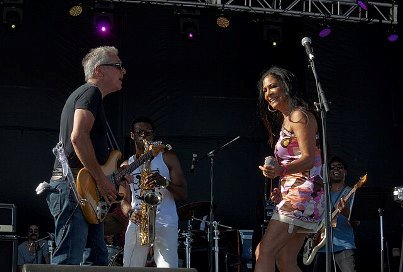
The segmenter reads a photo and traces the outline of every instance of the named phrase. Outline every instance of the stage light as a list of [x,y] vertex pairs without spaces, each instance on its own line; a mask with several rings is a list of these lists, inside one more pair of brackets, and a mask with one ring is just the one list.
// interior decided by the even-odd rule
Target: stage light
[[184,38],[188,40],[194,40],[198,38],[199,34],[199,23],[198,19],[194,18],[182,17],[180,19],[180,31]]
[[264,40],[269,42],[273,48],[275,48],[279,46],[281,44],[282,40],[282,30],[281,26],[272,24],[266,24],[263,26],[264,34]]
[[397,33],[392,33],[388,35],[388,41],[393,42],[397,41],[399,37]]
[[111,13],[103,12],[95,12],[93,16],[93,22],[94,26],[98,32],[98,33],[107,35],[106,34],[110,33],[111,30],[113,26],[113,16]]
[[71,16],[75,17],[81,15],[83,11],[83,7],[81,3],[77,3],[77,4],[72,5],[69,10],[70,17]]
[[4,1],[0,1],[0,3],[3,7],[2,12],[2,21],[6,26],[9,30],[16,30],[21,24],[22,26],[23,16],[23,7],[24,1],[22,0],[2,0]]
[[397,31],[395,27],[393,26],[388,30],[387,39],[390,42],[396,42],[399,38],[398,32]]
[[178,17],[179,21],[180,33],[182,37],[183,37],[185,41],[193,41],[198,39],[200,34],[199,22],[200,12],[198,9],[190,9],[183,8],[179,9],[175,9],[174,14]]
[[322,38],[326,37],[330,35],[332,31],[331,27],[326,21],[319,24],[319,31],[318,35]]
[[109,36],[109,34],[111,34],[113,27],[113,22],[114,24],[113,17],[114,5],[112,1],[97,1],[94,3],[93,12],[93,25],[99,35],[104,36]]
[[358,5],[359,7],[360,5],[360,8],[366,11],[368,10],[368,1],[366,0],[358,0],[356,1]]
[[23,16],[23,12],[22,8],[12,7],[4,7],[3,10],[3,22],[10,30],[14,30],[18,28],[22,23]]
[[226,16],[222,11],[222,14],[221,12],[217,18],[216,22],[219,27],[222,28],[228,28],[230,25],[230,20],[228,16]]

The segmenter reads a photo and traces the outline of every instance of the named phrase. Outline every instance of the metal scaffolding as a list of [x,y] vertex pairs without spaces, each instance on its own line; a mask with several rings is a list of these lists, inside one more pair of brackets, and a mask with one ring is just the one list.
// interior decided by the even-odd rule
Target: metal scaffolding
[[180,0],[113,0],[113,2],[126,3],[135,3],[165,5],[171,5],[180,7],[211,8],[217,8],[218,10],[241,11],[259,14],[274,14],[287,16],[329,19],[337,21],[352,22],[359,22],[371,24],[375,23],[390,24],[394,25],[398,23],[397,13],[398,7],[396,0],[386,0],[383,2],[368,2],[369,6],[367,11],[360,8],[357,4],[355,0],[341,0],[337,1],[327,0]]

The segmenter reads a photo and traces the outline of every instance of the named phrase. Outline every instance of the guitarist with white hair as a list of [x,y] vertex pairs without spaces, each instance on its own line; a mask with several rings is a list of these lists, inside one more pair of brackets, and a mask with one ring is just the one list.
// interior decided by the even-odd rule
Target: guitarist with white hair
[[[343,198],[349,193],[352,188],[346,185],[345,182],[347,171],[346,165],[342,159],[338,157],[332,157],[329,163],[330,196],[332,205],[334,210],[338,210],[339,212],[332,224],[333,239],[332,260],[332,271],[351,272],[358,271],[358,267],[355,241],[354,230],[358,225],[360,221],[350,221],[349,219],[352,206],[352,196],[346,203]],[[322,246],[319,250],[315,258],[313,272],[324,272],[326,265],[326,247]],[[335,263],[338,269],[334,270]],[[333,226],[335,222],[337,226]]]
[[[110,46],[102,46],[90,50],[81,61],[84,70],[85,82],[69,95],[61,113],[59,143],[55,149],[57,156],[49,184],[51,189],[47,195],[47,201],[49,209],[54,219],[55,235],[55,248],[53,252],[52,264],[71,265],[77,265],[83,263],[91,263],[95,265],[108,265],[108,253],[104,238],[104,225],[98,221],[89,223],[82,210],[79,197],[75,194],[76,188],[74,180],[77,174],[77,181],[80,173],[89,173],[93,181],[94,197],[86,197],[85,207],[91,206],[89,201],[100,195],[107,204],[113,203],[118,198],[118,193],[114,185],[104,172],[102,166],[108,162],[108,158],[112,152],[108,143],[108,127],[103,102],[103,98],[109,94],[121,90],[123,77],[127,73],[119,57],[117,48]],[[67,164],[70,169],[71,175],[66,175]],[[86,247],[90,249],[89,255],[84,253]],[[95,212],[100,210],[94,207]]]

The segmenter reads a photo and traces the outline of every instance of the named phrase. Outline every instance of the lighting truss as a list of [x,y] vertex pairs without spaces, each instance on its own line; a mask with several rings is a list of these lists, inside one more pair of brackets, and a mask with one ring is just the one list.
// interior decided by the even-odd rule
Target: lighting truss
[[241,11],[259,14],[273,14],[297,17],[324,18],[332,19],[336,21],[353,22],[362,22],[370,24],[374,23],[393,24],[398,24],[397,14],[398,6],[393,0],[386,0],[383,2],[369,2],[370,8],[368,11],[362,10],[357,4],[355,0],[341,0],[337,1],[327,0],[112,0],[115,2],[137,3],[163,5],[172,5],[182,7],[193,7],[198,8],[211,7],[215,7],[219,9],[225,8],[226,10]]

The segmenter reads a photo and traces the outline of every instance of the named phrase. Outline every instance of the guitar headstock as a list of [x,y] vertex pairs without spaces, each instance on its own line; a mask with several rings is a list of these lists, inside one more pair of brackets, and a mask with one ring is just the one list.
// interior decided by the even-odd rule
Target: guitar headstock
[[363,176],[362,176],[356,185],[358,189],[359,188],[361,187],[366,183],[367,179],[367,173]]
[[159,141],[157,142],[151,142],[149,147],[149,151],[152,151],[154,157],[158,155],[159,153],[164,151],[171,150],[172,148],[172,146],[168,144],[161,144],[163,143]]

